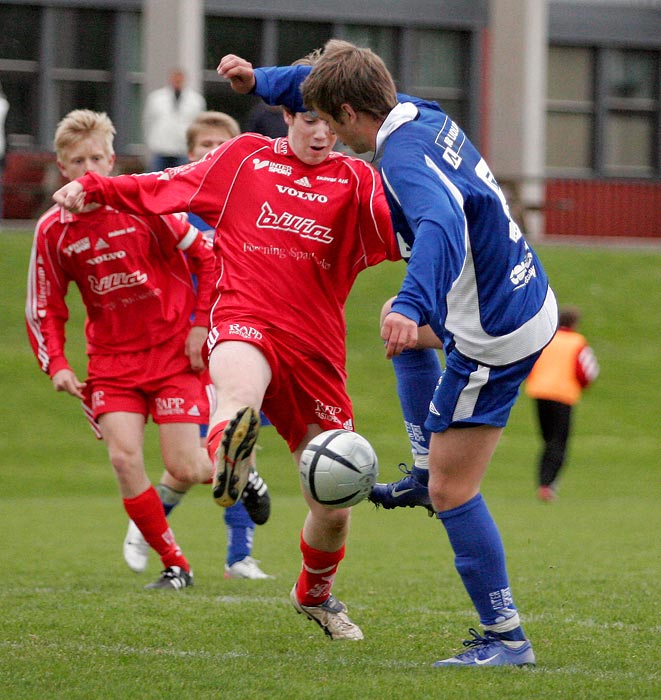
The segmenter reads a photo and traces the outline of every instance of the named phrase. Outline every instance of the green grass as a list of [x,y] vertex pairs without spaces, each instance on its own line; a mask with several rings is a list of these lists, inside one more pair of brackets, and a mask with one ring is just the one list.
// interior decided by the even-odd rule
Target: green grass
[[[438,670],[430,663],[455,651],[477,620],[452,564],[452,556],[441,525],[421,511],[376,512],[366,503],[355,507],[348,550],[334,589],[367,635],[363,643],[330,643],[313,624],[294,614],[286,597],[300,567],[298,535],[305,511],[290,456],[272,429],[262,431],[260,463],[273,495],[273,518],[257,531],[255,555],[277,580],[247,582],[223,580],[225,537],[221,515],[204,488],[194,490],[171,519],[177,538],[195,568],[196,587],[179,595],[143,591],[142,585],[158,576],[159,562],[152,556],[147,574],[138,577],[126,568],[120,554],[126,521],[103,444],[94,440],[75,400],[54,392],[30,352],[23,325],[25,275],[31,235],[1,233],[0,373],[2,390],[0,448],[0,543],[5,554],[0,592],[0,696],[9,700],[44,698],[136,700],[169,697],[310,699],[486,698],[585,699],[659,698],[659,630],[659,417],[658,348],[660,324],[661,255],[658,250],[621,250],[544,246],[538,248],[562,302],[579,304],[585,313],[582,328],[599,357],[603,374],[577,408],[569,461],[557,502],[549,507],[535,501],[534,467],[539,446],[530,401],[520,397],[482,489],[505,539],[513,590],[538,658],[536,669]],[[378,311],[384,299],[396,291],[403,272],[399,265],[384,265],[361,276],[349,305],[350,386],[357,415],[357,428],[372,441],[380,456],[382,480],[397,477],[396,464],[408,455],[391,369],[378,339]],[[80,304],[76,302],[69,335],[76,369],[84,377]],[[146,449],[152,477],[161,473],[152,425]]]

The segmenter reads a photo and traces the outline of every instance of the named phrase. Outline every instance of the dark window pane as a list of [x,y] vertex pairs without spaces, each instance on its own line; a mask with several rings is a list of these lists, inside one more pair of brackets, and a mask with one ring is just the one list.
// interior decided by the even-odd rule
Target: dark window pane
[[57,101],[58,107],[57,116],[59,120],[72,109],[88,109],[96,111],[107,112],[111,118],[110,109],[110,92],[106,83],[75,81],[63,81],[57,85]]
[[64,9],[58,9],[56,22],[58,27],[66,27],[66,40],[60,40],[56,42],[56,68],[67,68],[107,70],[112,69],[113,21],[113,13],[105,11]]
[[609,97],[626,98],[644,98],[649,99],[655,97],[656,69],[655,55],[651,52],[629,51],[610,51],[606,53],[607,63],[607,70],[608,92]]
[[397,61],[397,53],[396,49],[398,45],[397,36],[397,29],[393,27],[380,27],[369,25],[349,25],[345,27],[345,39],[359,46],[370,48],[381,57],[395,80],[397,81],[399,76]]
[[236,54],[256,65],[260,65],[259,61],[261,41],[261,24],[259,20],[223,17],[216,17],[207,15],[205,19],[205,52],[204,67],[208,70],[215,70],[222,56],[229,54]]
[[40,40],[40,10],[36,7],[25,7],[13,5],[1,5],[0,10],[0,53],[0,59],[25,60],[37,60]]
[[279,33],[277,65],[288,65],[318,48],[322,48],[332,35],[332,25],[320,23],[287,21],[278,21],[278,28]]
[[11,148],[16,145],[34,145],[33,137],[37,130],[37,120],[39,113],[37,106],[37,74],[28,74],[12,73],[8,74],[0,73],[3,90],[9,103],[9,110],[7,114],[5,126],[8,147]]

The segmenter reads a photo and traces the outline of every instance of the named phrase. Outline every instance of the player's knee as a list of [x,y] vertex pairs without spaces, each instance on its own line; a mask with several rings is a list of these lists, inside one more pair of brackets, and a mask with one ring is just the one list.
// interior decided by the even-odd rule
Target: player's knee
[[135,472],[142,469],[142,460],[140,454],[131,451],[118,448],[114,448],[109,451],[109,458],[115,472],[120,479],[128,477]]
[[324,523],[327,533],[334,535],[332,536],[340,535],[346,532],[349,525],[350,515],[350,509],[332,509],[323,507],[323,517]]

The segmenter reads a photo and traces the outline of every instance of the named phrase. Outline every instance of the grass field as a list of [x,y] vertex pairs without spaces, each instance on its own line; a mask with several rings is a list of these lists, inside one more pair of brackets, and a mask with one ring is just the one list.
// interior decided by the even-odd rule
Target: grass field
[[[366,503],[355,507],[348,553],[333,588],[366,634],[364,643],[333,643],[289,606],[288,593],[301,565],[297,536],[305,513],[294,470],[282,441],[269,429],[262,431],[260,465],[273,493],[273,517],[257,531],[255,555],[275,581],[224,581],[222,574],[226,541],[220,512],[202,486],[192,492],[172,517],[172,526],[195,571],[195,588],[181,593],[145,592],[141,586],[159,575],[159,561],[152,556],[147,574],[138,576],[127,569],[120,553],[126,522],[103,444],[94,440],[74,399],[54,392],[31,354],[23,326],[24,287],[31,235],[7,231],[0,235],[1,302],[0,539],[5,558],[0,596],[0,696],[6,700],[208,698],[308,700],[442,698],[611,699],[659,698],[659,580],[661,576],[659,537],[659,342],[661,326],[661,253],[657,250],[614,250],[540,245],[539,251],[561,301],[579,304],[585,313],[582,327],[601,361],[602,375],[577,409],[570,458],[557,502],[549,506],[535,501],[534,467],[539,446],[530,401],[521,396],[482,488],[506,543],[512,587],[539,662],[535,669],[434,670],[430,663],[458,651],[476,617],[455,571],[443,527],[420,510],[378,512]],[[351,387],[359,430],[371,440],[380,456],[382,481],[397,478],[396,464],[408,456],[390,364],[383,359],[376,318],[382,301],[397,290],[403,267],[387,264],[362,275],[348,306]],[[80,305],[76,303],[70,324],[71,357],[84,377]],[[161,473],[152,425],[146,450],[154,479]]]

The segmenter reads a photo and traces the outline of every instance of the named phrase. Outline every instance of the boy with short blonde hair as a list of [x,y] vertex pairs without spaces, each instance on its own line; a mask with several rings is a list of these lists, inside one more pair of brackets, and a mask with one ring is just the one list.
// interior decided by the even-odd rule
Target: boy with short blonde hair
[[[207,331],[214,261],[208,242],[183,216],[127,215],[107,206],[89,204],[74,215],[54,205],[37,222],[29,271],[26,311],[28,335],[41,369],[50,376],[55,391],[64,391],[81,400],[86,415],[98,437],[105,440],[127,514],[162,560],[164,569],[158,581],[145,587],[177,591],[193,584],[193,574],[166,521],[159,496],[147,477],[142,450],[145,424],[149,415],[158,426],[165,468],[178,479],[192,484],[206,481],[213,475],[210,460],[199,444],[199,424],[208,421],[208,405],[198,373],[203,367],[201,348]],[[57,126],[54,143],[58,166],[63,176],[71,181],[87,173],[109,176],[116,161],[113,148],[114,126],[106,114],[87,110],[73,110]],[[85,328],[88,358],[88,379],[80,382],[65,356],[66,294],[71,281],[78,287],[87,313]],[[199,277],[197,290],[191,280],[191,269]]]

